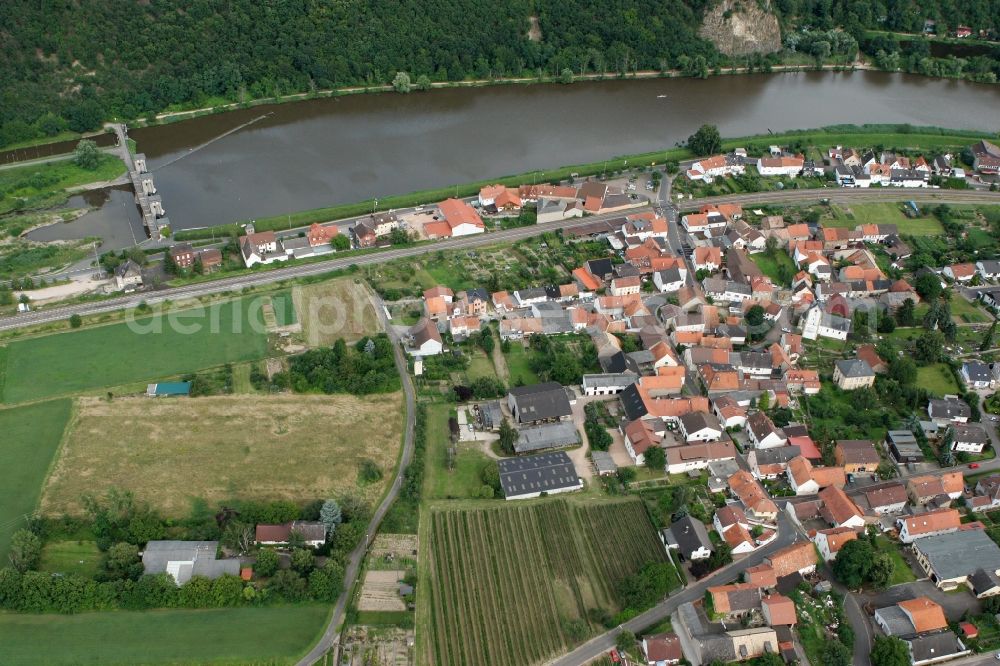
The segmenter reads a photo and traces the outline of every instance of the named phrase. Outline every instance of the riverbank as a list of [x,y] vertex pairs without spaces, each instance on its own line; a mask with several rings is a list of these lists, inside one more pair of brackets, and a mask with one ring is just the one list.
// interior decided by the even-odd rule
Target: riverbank
[[[154,122],[149,119],[136,119],[131,123],[136,127],[149,127],[181,121],[203,116],[266,105],[275,105],[307,100],[362,94],[396,92],[391,84],[384,85],[354,86],[248,100],[241,102],[230,102],[212,106],[164,112],[156,114]],[[409,92],[400,94],[413,94],[435,90],[462,88],[479,88],[518,85],[564,84],[593,81],[616,81],[681,78],[699,78],[683,73],[679,70],[640,70],[623,75],[619,74],[597,73],[574,74],[571,82],[567,83],[557,76],[514,77],[438,82],[430,82],[428,90],[421,90],[414,85]],[[709,71],[707,76],[728,76],[750,74],[772,74],[809,71],[878,71],[863,60],[849,64],[829,63],[819,66],[812,64],[787,64],[766,66],[762,68],[744,67],[728,67]]]
[[[450,197],[467,197],[476,195],[483,186],[498,183],[510,186],[532,183],[554,182],[586,177],[612,175],[628,168],[643,169],[694,158],[693,153],[683,146],[614,157],[605,160],[522,173],[448,187],[417,191],[411,193],[254,219],[255,228],[259,231],[290,230],[312,224],[356,217],[376,211],[407,208],[434,203]],[[723,151],[743,146],[752,152],[764,150],[773,143],[786,144],[798,142],[811,146],[842,145],[879,145],[900,150],[929,152],[946,148],[958,149],[979,139],[992,137],[990,132],[888,124],[840,125],[811,129],[793,130],[776,134],[760,134],[723,140]],[[179,231],[173,237],[178,241],[215,239],[238,233],[247,220],[224,225]]]

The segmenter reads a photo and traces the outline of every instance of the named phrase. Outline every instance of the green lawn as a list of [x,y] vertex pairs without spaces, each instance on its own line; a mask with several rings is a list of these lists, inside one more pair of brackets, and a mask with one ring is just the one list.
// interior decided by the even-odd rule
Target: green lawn
[[64,399],[15,408],[0,409],[0,459],[4,460],[0,468],[0,562],[6,563],[6,554],[12,533],[22,526],[24,516],[31,513],[36,508],[43,483],[59,446],[66,424],[71,416],[72,404],[70,400]]
[[293,664],[315,641],[327,618],[328,607],[319,605],[201,610],[162,610],[142,612],[111,612],[74,615],[40,615],[0,614],[0,643],[5,664],[29,665],[94,664]]
[[954,294],[949,303],[953,318],[958,323],[982,323],[990,321],[990,317],[974,304],[970,302],[958,294]]
[[97,574],[100,566],[101,555],[94,541],[63,540],[48,542],[43,549],[40,570],[55,573],[71,573],[91,578]]
[[960,390],[949,367],[942,363],[930,365],[918,368],[917,382],[919,386],[938,396],[942,396],[948,394],[955,394]]
[[491,358],[486,355],[483,351],[477,349],[469,354],[470,362],[467,372],[470,381],[483,377],[496,378],[496,372]]
[[903,557],[900,551],[900,544],[880,535],[876,539],[876,546],[878,551],[888,553],[891,557],[895,565],[893,574],[889,581],[889,586],[915,581],[916,579],[912,569]]
[[259,307],[252,307],[253,297],[224,303],[200,310],[190,310],[163,316],[158,315],[128,323],[122,323],[12,342],[8,346],[6,376],[0,394],[4,402],[16,403],[131,383],[158,380],[224,363],[259,359],[267,354],[267,339]]
[[926,216],[913,219],[907,217],[902,210],[902,204],[891,202],[852,204],[850,206],[836,205],[830,206],[831,218],[825,218],[821,221],[824,226],[853,228],[861,224],[897,224],[901,233],[915,235],[937,235],[943,233],[943,228],[938,220],[934,217]]
[[453,467],[449,470],[447,462],[449,439],[449,431],[448,420],[451,409],[447,404],[428,405],[427,414],[427,449],[423,498],[431,499],[476,498],[483,484],[481,472],[490,461],[479,448],[479,444],[474,442],[460,443]]
[[798,272],[793,261],[789,255],[783,251],[774,251],[773,256],[769,256],[767,253],[763,252],[750,255],[750,257],[763,273],[769,277],[778,285],[786,285],[790,282],[782,278],[780,266],[785,265],[788,276],[793,276]]
[[285,290],[272,295],[271,298],[278,327],[282,327],[294,324],[298,321],[290,290]]
[[538,382],[538,378],[529,365],[529,353],[518,341],[513,341],[510,347],[510,351],[504,354],[509,371],[511,385],[516,385],[519,378],[522,384],[527,385],[533,384]]

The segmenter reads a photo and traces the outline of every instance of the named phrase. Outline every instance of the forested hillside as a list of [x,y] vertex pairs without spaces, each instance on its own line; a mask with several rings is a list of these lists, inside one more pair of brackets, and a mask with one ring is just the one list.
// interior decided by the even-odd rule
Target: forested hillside
[[[705,76],[715,67],[732,63],[698,34],[706,11],[718,3],[710,0],[260,0],[7,0],[0,2],[0,145],[98,127],[104,119],[141,117],[173,107],[196,107],[320,89],[390,82],[397,71],[408,71],[413,81],[440,81],[536,74],[558,75],[565,70],[616,74],[645,69],[678,69],[687,74]],[[805,26],[814,30],[845,29],[865,49],[868,30],[921,31],[925,18],[935,18],[942,27],[960,22],[977,29],[996,30],[1000,15],[999,0],[755,0],[778,15],[786,34]],[[919,53],[899,66],[926,73],[965,75],[917,63]],[[761,67],[781,61],[777,53],[754,63]]]

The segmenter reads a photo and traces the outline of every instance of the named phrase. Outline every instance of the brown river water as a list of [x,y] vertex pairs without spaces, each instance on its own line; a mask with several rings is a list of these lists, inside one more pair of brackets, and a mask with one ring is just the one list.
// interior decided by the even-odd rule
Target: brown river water
[[[174,230],[209,226],[552,167],[596,161],[608,157],[672,147],[704,123],[717,124],[723,136],[738,136],[845,123],[899,123],[997,131],[1000,127],[1000,86],[888,73],[862,72],[812,72],[711,77],[707,80],[664,79],[446,89],[413,94],[362,94],[246,109],[130,132],[148,159]],[[75,222],[36,230],[30,237],[40,240],[101,235],[109,247],[122,247],[146,236],[126,191],[104,192],[87,194],[88,202],[100,201],[99,209]],[[70,205],[84,205],[83,197],[75,197]]]

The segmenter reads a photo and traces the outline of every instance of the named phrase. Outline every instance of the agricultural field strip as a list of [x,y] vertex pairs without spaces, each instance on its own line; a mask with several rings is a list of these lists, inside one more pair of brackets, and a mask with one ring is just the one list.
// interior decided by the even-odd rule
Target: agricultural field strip
[[652,530],[632,535],[629,548],[614,554],[599,548],[610,528],[620,524],[641,524],[646,519],[641,504],[617,503],[600,507],[583,507],[561,502],[530,506],[473,510],[437,509],[432,515],[431,594],[435,599],[430,621],[436,664],[497,664],[538,663],[570,643],[563,620],[582,620],[589,630],[588,609],[615,605],[614,590],[625,576],[651,561],[667,560]]

